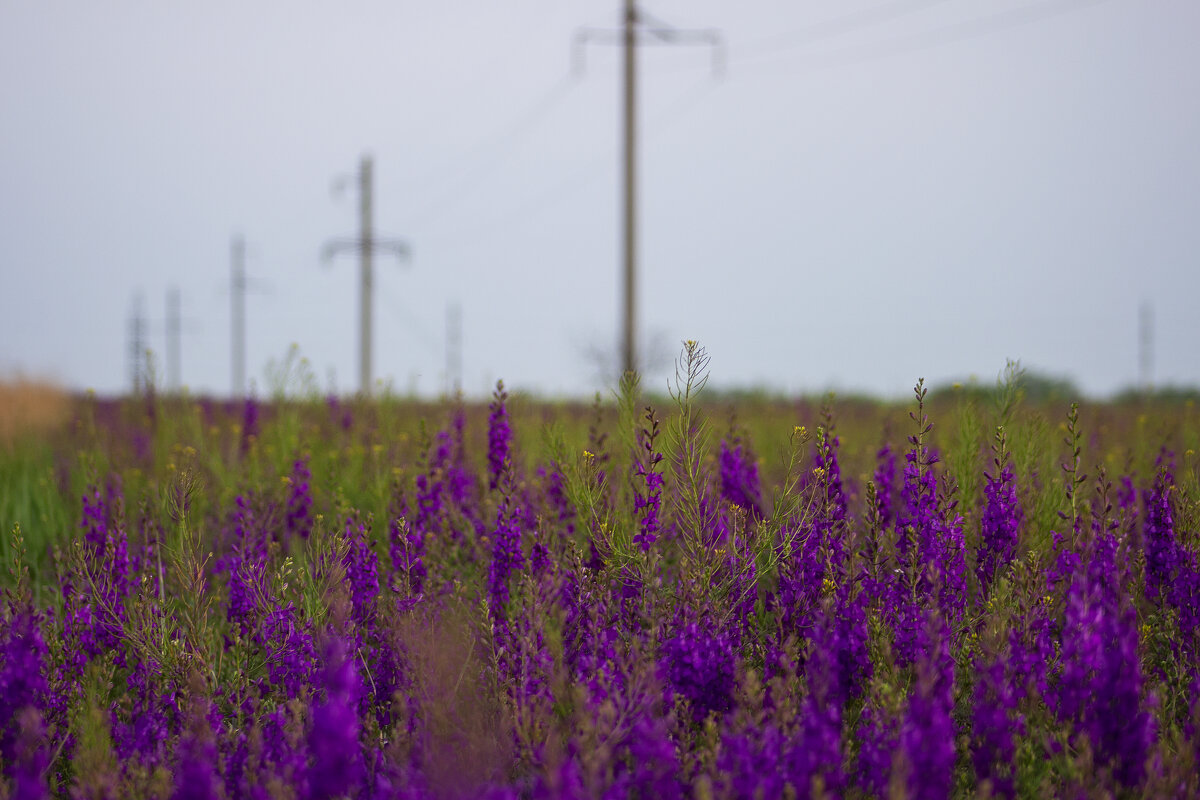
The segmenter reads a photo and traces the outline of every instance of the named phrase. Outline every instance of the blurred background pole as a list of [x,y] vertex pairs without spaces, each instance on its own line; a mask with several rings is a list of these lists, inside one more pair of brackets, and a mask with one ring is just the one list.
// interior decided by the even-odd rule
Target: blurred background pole
[[1153,308],[1149,302],[1143,302],[1139,308],[1139,351],[1138,355],[1139,365],[1139,386],[1144,393],[1150,393],[1153,389]]
[[166,325],[167,381],[168,391],[173,394],[178,394],[181,389],[181,311],[180,292],[177,286],[168,287],[166,299]]
[[622,177],[623,232],[621,280],[622,284],[621,323],[618,347],[621,373],[638,370],[636,319],[637,238],[637,70],[636,51],[639,43],[672,45],[679,44],[703,44],[713,49],[713,74],[720,74],[723,64],[723,42],[720,33],[713,29],[681,30],[646,16],[637,9],[635,0],[624,0],[623,25],[619,31],[602,29],[584,28],[577,31],[573,41],[573,71],[577,76],[584,71],[584,55],[587,43],[620,44],[623,56]]
[[372,216],[372,161],[370,156],[364,155],[361,160],[359,177],[360,191],[360,255],[361,261],[360,290],[360,391],[365,396],[370,395],[372,382],[371,368],[372,350],[372,259],[373,247]]
[[[411,257],[411,251],[407,243],[396,239],[376,237],[373,230],[372,215],[373,189],[373,163],[370,155],[363,155],[357,179],[360,203],[360,230],[358,238],[336,239],[327,243],[323,249],[322,259],[327,261],[340,251],[354,251],[360,254],[360,391],[363,396],[369,396],[372,388],[372,316],[373,256],[376,250],[385,250],[403,261]],[[345,178],[335,181],[335,191],[345,184]]]
[[140,293],[135,295],[128,330],[129,336],[128,351],[132,396],[136,397],[141,394],[145,386],[147,375],[145,364],[147,351],[145,338],[147,325],[144,313],[143,299]]
[[637,233],[636,228],[636,111],[637,107],[636,86],[636,35],[637,15],[634,0],[625,0],[623,36],[624,106],[623,132],[624,142],[624,200],[623,291],[622,374],[636,370],[635,319],[636,306],[635,295]]
[[446,397],[455,397],[462,391],[462,318],[461,305],[457,302],[452,302],[447,306],[446,325]]
[[245,263],[245,243],[242,235],[235,235],[231,245],[231,319],[232,323],[231,340],[232,390],[234,399],[245,398],[245,298],[246,286]]

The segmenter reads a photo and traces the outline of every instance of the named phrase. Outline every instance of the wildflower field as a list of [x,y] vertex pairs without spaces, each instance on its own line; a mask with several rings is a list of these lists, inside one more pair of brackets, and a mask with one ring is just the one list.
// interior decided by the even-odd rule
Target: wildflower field
[[1022,397],[1020,371],[1010,366],[995,387],[929,395],[919,383],[911,402],[730,400],[706,392],[707,356],[687,342],[669,393],[649,393],[632,378],[593,406],[541,403],[497,390],[490,403],[292,399],[223,403],[155,395],[119,400],[75,398],[62,425],[0,442],[0,586],[0,798],[380,798],[1171,797],[1200,795],[1200,480],[1200,417],[1188,402],[1034,403]]

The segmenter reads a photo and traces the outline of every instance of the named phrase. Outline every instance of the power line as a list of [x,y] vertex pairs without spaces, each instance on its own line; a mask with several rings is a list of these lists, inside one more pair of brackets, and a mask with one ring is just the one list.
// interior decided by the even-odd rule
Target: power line
[[983,37],[1075,12],[1104,3],[1109,0],[1051,0],[979,16],[931,30],[892,38],[869,44],[849,47],[804,58],[798,66],[804,71],[832,68],[872,62]]
[[814,23],[792,31],[773,35],[741,44],[734,43],[731,48],[737,61],[774,55],[794,49],[852,33],[911,14],[923,11],[930,7],[944,3],[949,0],[898,0],[887,4],[861,10],[825,21]]
[[426,222],[439,216],[462,199],[496,168],[505,162],[554,110],[558,108],[568,95],[575,82],[570,76],[566,76],[543,93],[509,124],[473,147],[461,161],[462,165],[453,178],[445,182],[450,187],[414,212],[412,219],[414,223]]
[[[612,155],[609,150],[594,155],[580,162],[554,182],[522,202],[507,207],[499,214],[481,222],[446,229],[422,236],[422,243],[434,243],[444,248],[457,245],[470,246],[477,244],[479,239],[500,229],[509,229],[515,221],[531,217],[575,189],[595,181],[605,170]],[[645,141],[652,141],[672,128],[711,95],[720,84],[706,81],[682,95],[662,110],[652,115],[646,125]]]

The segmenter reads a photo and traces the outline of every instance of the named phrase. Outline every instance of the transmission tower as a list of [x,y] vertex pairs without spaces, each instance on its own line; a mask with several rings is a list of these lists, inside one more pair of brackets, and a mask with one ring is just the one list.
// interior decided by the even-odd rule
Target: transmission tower
[[[360,255],[360,391],[363,396],[371,394],[372,376],[372,305],[373,271],[372,259],[375,251],[390,252],[402,261],[410,259],[411,251],[406,242],[396,239],[378,238],[374,236],[372,223],[373,166],[371,156],[362,156],[357,180],[360,202],[360,235],[356,238],[345,238],[332,240],[326,244],[323,250],[323,260],[330,261],[338,253],[344,251],[357,251]],[[335,182],[335,189],[344,184],[346,179]]]

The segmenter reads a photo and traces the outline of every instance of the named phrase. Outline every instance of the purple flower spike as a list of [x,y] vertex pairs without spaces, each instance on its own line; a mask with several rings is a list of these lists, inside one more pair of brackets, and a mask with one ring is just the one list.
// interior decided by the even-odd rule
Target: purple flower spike
[[361,688],[353,654],[345,641],[333,636],[325,647],[324,699],[312,709],[308,743],[311,760],[307,800],[325,800],[350,794],[363,783],[364,772],[359,735],[359,721],[356,709]]
[[917,677],[900,732],[900,745],[908,767],[909,796],[935,800],[949,797],[953,786],[955,759],[955,731],[951,714],[953,707],[954,663],[950,655],[948,642],[944,633],[936,637],[934,646],[926,649],[917,663]]
[[732,707],[735,684],[735,663],[732,644],[724,634],[712,632],[712,625],[701,626],[693,622],[683,627],[678,634],[663,643],[663,657],[666,675],[670,688],[690,701],[695,721],[700,722],[712,711],[724,713]]
[[1006,463],[996,477],[986,473],[985,493],[986,503],[981,524],[981,539],[975,573],[980,583],[982,592],[986,595],[997,574],[1006,568],[1013,558],[1016,550],[1018,530],[1022,517],[1012,467]]
[[753,454],[739,442],[735,441],[732,447],[725,441],[721,440],[719,458],[722,497],[731,503],[745,509],[753,520],[761,519],[763,513],[757,466]]
[[489,404],[488,441],[489,486],[493,491],[498,488],[506,465],[509,464],[512,433],[506,405],[507,396],[502,381],[498,381],[494,395],[493,403]]
[[313,499],[311,489],[311,473],[309,469],[307,456],[294,461],[290,483],[291,487],[285,509],[285,536],[298,535],[305,540],[311,533],[313,521],[312,515]]

